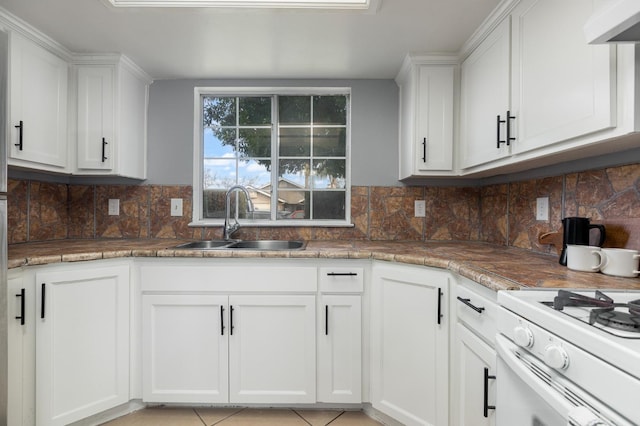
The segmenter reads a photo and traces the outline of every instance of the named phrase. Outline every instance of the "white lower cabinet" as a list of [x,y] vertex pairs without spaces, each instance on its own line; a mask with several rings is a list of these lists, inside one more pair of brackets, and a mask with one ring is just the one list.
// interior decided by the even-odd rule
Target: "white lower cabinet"
[[228,402],[228,330],[227,326],[228,297],[216,295],[203,295],[153,294],[142,297],[143,327],[143,400],[150,402],[201,403]]
[[36,372],[35,385],[36,424],[40,426],[65,425],[111,408],[129,401],[129,264],[111,265],[88,263],[81,265],[42,268],[35,273],[35,315],[29,319],[35,321]]
[[330,403],[362,403],[362,311],[360,295],[331,295],[321,295],[320,302],[318,341],[318,401]]
[[35,320],[34,283],[24,281],[21,271],[9,270],[7,286],[8,310],[8,377],[7,410],[7,425],[26,426],[35,425],[34,387],[35,377],[34,359],[35,353]]
[[373,263],[371,316],[372,324],[371,371],[372,376],[371,393],[373,407],[406,425],[448,425],[448,319],[447,307],[449,280],[449,273],[428,268],[397,264]]
[[318,388],[318,401],[326,403],[361,403],[363,399],[362,389],[363,385],[363,343],[363,307],[364,279],[365,269],[354,265],[332,265],[319,268],[319,285],[320,295],[318,299],[317,333],[318,355],[317,366]]
[[315,402],[315,295],[210,295],[152,294],[143,296],[143,400],[147,402],[200,403],[278,403]]
[[457,424],[461,426],[495,426],[495,388],[496,354],[495,350],[489,346],[463,325],[456,324],[455,352],[457,359],[454,365],[456,369],[454,373],[457,377],[455,384],[458,388],[456,407]]
[[230,403],[316,403],[315,295],[234,295],[229,297],[229,377]]
[[495,426],[496,410],[496,379],[496,352],[493,346],[496,332],[496,315],[498,309],[495,292],[459,276],[456,288],[456,298],[452,302],[452,310],[455,314],[454,331],[455,337],[452,341],[452,389],[451,408],[452,426]]
[[219,403],[316,403],[316,311],[317,267],[288,267],[246,265],[216,267],[206,262],[176,262],[171,266],[143,265],[141,275],[142,297],[142,393],[144,402]]

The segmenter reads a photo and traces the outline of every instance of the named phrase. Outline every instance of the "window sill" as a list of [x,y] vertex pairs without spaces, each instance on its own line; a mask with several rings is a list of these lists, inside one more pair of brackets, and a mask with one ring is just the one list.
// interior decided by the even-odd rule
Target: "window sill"
[[[244,228],[266,227],[315,227],[319,228],[328,227],[339,227],[350,228],[354,227],[354,224],[344,221],[338,220],[316,221],[292,220],[285,220],[281,221],[262,221],[246,222],[240,221],[240,226]],[[201,220],[199,221],[193,221],[188,224],[189,227],[224,227],[224,221],[222,220],[213,221]]]

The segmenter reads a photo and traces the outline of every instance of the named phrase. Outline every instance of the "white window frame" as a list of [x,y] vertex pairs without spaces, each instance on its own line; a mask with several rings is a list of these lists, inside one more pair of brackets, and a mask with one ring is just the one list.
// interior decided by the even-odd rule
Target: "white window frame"
[[[202,96],[282,96],[345,95],[349,98],[348,102],[346,126],[347,130],[345,153],[345,220],[320,220],[306,219],[258,220],[238,219],[243,227],[353,227],[351,220],[351,87],[194,87],[194,128],[193,151],[193,176],[192,221],[188,226],[209,227],[223,226],[224,218],[203,218],[203,167],[204,161],[203,142],[203,119]],[[274,125],[272,131],[272,163],[277,165],[279,157],[278,142],[278,126]],[[277,166],[271,168],[271,183],[277,193]],[[273,201],[278,197],[272,197]]]

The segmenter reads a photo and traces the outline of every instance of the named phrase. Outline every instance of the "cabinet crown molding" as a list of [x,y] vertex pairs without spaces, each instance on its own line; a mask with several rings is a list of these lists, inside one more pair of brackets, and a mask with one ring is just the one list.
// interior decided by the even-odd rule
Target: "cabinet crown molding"
[[56,41],[40,31],[25,21],[12,14],[0,6],[0,30],[3,30],[16,32],[45,49],[60,57],[67,62],[69,62],[72,56],[72,52]]
[[89,66],[93,65],[98,66],[121,65],[125,67],[137,77],[149,84],[153,83],[153,78],[127,56],[120,53],[91,53],[89,54],[74,54],[70,62],[75,66]]

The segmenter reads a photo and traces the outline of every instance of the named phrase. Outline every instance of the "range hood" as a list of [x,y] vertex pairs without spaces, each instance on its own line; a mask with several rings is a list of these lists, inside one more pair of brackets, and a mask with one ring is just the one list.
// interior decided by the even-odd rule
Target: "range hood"
[[611,0],[593,15],[585,25],[584,32],[588,43],[593,44],[623,42],[631,42],[640,43],[640,0]]

